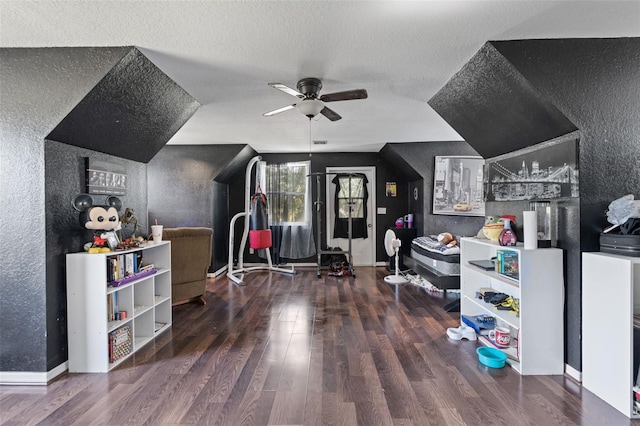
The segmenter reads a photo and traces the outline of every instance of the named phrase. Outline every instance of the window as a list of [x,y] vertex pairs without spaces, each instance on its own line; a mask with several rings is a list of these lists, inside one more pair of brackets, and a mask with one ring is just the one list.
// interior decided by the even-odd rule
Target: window
[[364,180],[362,177],[354,176],[344,176],[338,175],[338,186],[339,190],[337,194],[338,208],[338,217],[342,219],[347,219],[349,216],[349,202],[351,202],[351,218],[364,218],[364,204],[365,200],[364,185]]
[[308,175],[310,171],[310,162],[305,162],[295,162],[280,164],[271,164],[261,163],[260,180],[267,197],[269,210],[269,220],[272,225],[305,226],[309,223],[309,211],[307,197],[310,196]]

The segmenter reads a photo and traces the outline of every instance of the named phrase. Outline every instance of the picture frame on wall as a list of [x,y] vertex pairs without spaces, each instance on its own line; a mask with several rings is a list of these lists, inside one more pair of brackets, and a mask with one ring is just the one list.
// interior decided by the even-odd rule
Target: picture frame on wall
[[85,172],[86,192],[89,194],[112,195],[118,195],[122,196],[127,194],[127,187],[129,184],[128,175],[124,166],[115,164],[86,157],[85,160]]
[[484,159],[479,156],[436,156],[434,168],[433,209],[433,214],[471,216],[485,216],[485,200],[483,191],[484,171]]
[[564,140],[554,140],[487,160],[486,201],[532,201],[574,198],[579,196],[579,171],[578,154],[579,140],[575,138]]

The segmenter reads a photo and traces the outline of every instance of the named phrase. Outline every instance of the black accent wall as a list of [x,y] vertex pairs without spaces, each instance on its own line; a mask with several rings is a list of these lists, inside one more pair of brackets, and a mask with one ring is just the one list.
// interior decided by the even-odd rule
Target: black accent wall
[[[387,215],[378,215],[376,219],[377,228],[376,261],[386,261],[386,256],[382,243],[385,230],[388,226],[392,226],[395,219],[408,213],[407,194],[407,184],[403,174],[395,170],[376,153],[314,153],[310,158],[308,153],[286,153],[276,154],[261,154],[262,160],[272,163],[281,163],[311,160],[311,173],[324,173],[327,167],[372,166],[376,167],[376,178],[377,184],[375,189],[378,207],[387,207]],[[238,175],[230,186],[230,190],[232,194],[230,206],[231,216],[244,210],[244,176],[245,170],[243,167],[242,176]],[[397,181],[397,197],[388,199],[385,195],[385,181]],[[326,212],[323,204],[321,211],[322,231],[321,247],[326,246]],[[247,247],[244,257],[245,262],[263,262],[257,255],[250,255]],[[321,179],[321,193],[320,200],[325,204],[326,184],[325,179]],[[315,263],[318,258],[314,257],[292,261],[294,263]],[[312,188],[312,198],[315,202],[317,196],[315,176],[311,180]],[[312,219],[314,238],[317,234],[316,225],[316,211],[314,207]],[[234,252],[236,258],[240,243],[236,237]],[[241,227],[237,227],[236,232],[241,233]],[[377,214],[375,206],[371,214]]]
[[[599,234],[607,224],[604,212],[611,201],[627,194],[640,195],[640,171],[638,165],[640,154],[640,132],[637,127],[640,113],[640,38],[617,38],[613,39],[576,39],[497,41],[487,43],[471,61],[476,67],[467,66],[451,80],[461,82],[455,90],[462,90],[459,99],[472,99],[482,92],[486,97],[475,102],[461,103],[451,94],[438,95],[431,104],[476,149],[486,157],[504,153],[543,142],[579,129],[580,199],[558,203],[559,246],[565,250],[566,302],[566,357],[568,365],[581,371],[581,252],[599,250]],[[513,88],[515,95],[502,98],[483,91],[474,92],[475,86],[465,81],[492,81],[491,88],[497,84],[496,93],[501,93],[519,80],[521,88]],[[514,78],[506,77],[503,89],[496,80],[495,75],[502,75],[505,68]],[[495,131],[501,147],[483,140]],[[527,115],[524,119],[505,114],[505,110]],[[573,129],[554,113],[554,108],[573,125]],[[490,205],[489,209],[502,210],[503,206]],[[529,105],[532,110],[522,112],[522,105]],[[442,106],[445,99],[452,101],[450,105]],[[445,86],[448,91],[453,86],[451,82]]]
[[475,236],[484,223],[484,217],[441,215],[433,215],[433,173],[436,156],[465,155],[475,156],[479,154],[468,143],[462,142],[430,142],[402,144],[398,143],[387,144],[380,152],[381,156],[386,156],[394,153],[402,158],[410,168],[416,171],[422,179],[410,181],[410,188],[418,187],[419,200],[411,200],[412,210],[416,215],[415,220],[419,235],[431,235],[443,232],[449,232],[455,235],[466,236]]
[[158,68],[135,47],[130,47],[117,63],[101,80],[69,113],[51,132],[46,138],[140,162],[148,162],[169,140],[199,108],[200,104]]
[[[147,176],[145,164],[124,159],[105,154],[52,141],[45,141],[45,179],[47,183],[45,195],[46,227],[46,276],[47,334],[48,338],[47,355],[51,368],[68,360],[67,350],[66,297],[66,254],[82,251],[85,243],[92,241],[94,233],[79,224],[79,213],[72,206],[71,202],[77,194],[84,192],[85,172],[84,157],[107,162],[121,166],[126,172],[128,180],[127,195],[119,196],[123,206],[119,213],[123,213],[125,208],[133,208],[137,215],[139,226],[138,234],[144,234],[144,230],[148,229],[146,220],[147,202]],[[106,196],[93,195],[94,202],[99,205],[105,201]]]
[[579,242],[572,240],[567,252],[567,361],[573,367],[581,371],[581,251],[599,251],[599,233],[608,225],[604,212],[611,201],[629,193],[640,198],[640,131],[638,127],[640,110],[640,38],[607,39],[528,40],[513,42],[491,42],[495,47],[542,93],[555,105],[579,128],[581,135],[579,155],[580,179],[580,205],[563,212],[570,216],[577,211],[579,215],[579,225],[569,217],[569,226],[579,232]]
[[429,100],[429,104],[439,114],[484,158],[490,158],[557,137],[576,130],[575,125],[564,116],[552,102],[538,91],[491,43],[486,43],[447,83],[440,91]]
[[148,164],[149,188],[148,186],[149,223],[157,222],[168,228],[195,226],[213,228],[214,236],[211,273],[228,264],[229,182],[222,179],[230,179],[240,169],[244,174],[244,166],[249,159],[257,153],[247,145],[168,145],[161,149],[158,153]]

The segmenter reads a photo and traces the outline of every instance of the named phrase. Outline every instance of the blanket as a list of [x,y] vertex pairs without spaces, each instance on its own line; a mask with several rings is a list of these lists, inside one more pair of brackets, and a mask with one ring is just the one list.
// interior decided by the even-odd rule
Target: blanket
[[439,253],[443,255],[448,255],[459,254],[460,250],[459,246],[448,247],[448,246],[440,244],[440,243],[437,239],[437,235],[429,235],[415,238],[412,242],[418,246],[428,251]]

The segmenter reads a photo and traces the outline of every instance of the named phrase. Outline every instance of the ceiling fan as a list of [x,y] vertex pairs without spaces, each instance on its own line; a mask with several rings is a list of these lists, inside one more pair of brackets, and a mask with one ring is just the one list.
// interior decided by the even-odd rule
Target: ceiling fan
[[301,100],[291,105],[262,114],[265,116],[271,116],[291,109],[296,108],[304,115],[311,119],[320,113],[332,121],[336,121],[342,118],[339,114],[323,105],[328,102],[362,99],[366,99],[368,95],[366,89],[358,89],[321,95],[318,94],[322,88],[322,84],[320,80],[316,78],[303,78],[297,82],[297,90],[280,83],[269,83],[270,86],[293,96],[297,97]]

